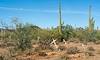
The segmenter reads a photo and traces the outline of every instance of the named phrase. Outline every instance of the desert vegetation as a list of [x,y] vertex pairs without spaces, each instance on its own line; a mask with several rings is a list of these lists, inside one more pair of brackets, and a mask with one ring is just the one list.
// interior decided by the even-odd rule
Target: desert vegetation
[[[45,29],[32,24],[27,23],[25,24],[21,23],[18,18],[14,17],[11,21],[11,23],[13,26],[13,28],[12,28],[5,23],[7,22],[2,22],[2,19],[1,22],[1,26],[2,28],[0,30],[0,59],[3,60],[29,60],[27,59],[34,60],[35,58],[35,56],[40,56],[39,60],[40,59],[41,60],[41,59],[45,60],[46,59],[50,59],[51,56],[52,58],[51,60],[61,59],[65,60],[69,60],[79,58],[87,58],[93,56],[97,55],[96,54],[100,56],[99,53],[100,53],[99,51],[100,49],[98,48],[100,45],[100,37],[99,39],[100,35],[100,31],[96,29],[91,30],[93,31],[88,30],[89,28],[90,27],[84,28],[80,28],[82,27],[76,28],[75,28],[70,25],[64,25],[60,26],[63,27],[59,29],[59,26],[58,26],[54,28],[53,27],[48,29],[45,28]],[[61,29],[61,32],[58,31]],[[43,57],[45,58],[40,58]],[[55,55],[55,59],[54,57]]]
[[13,17],[8,25],[7,22],[2,20],[0,20],[0,60],[100,60],[100,31],[97,27],[97,29],[94,29],[95,23],[95,21],[93,17],[91,17],[91,5],[89,8],[89,20],[88,26],[84,28],[80,27],[74,27],[68,24],[64,24],[63,20],[62,22],[61,9],[61,4],[59,1],[59,21],[58,19],[59,25],[55,27],[46,28],[42,28],[36,25],[28,23],[22,23],[18,17]]

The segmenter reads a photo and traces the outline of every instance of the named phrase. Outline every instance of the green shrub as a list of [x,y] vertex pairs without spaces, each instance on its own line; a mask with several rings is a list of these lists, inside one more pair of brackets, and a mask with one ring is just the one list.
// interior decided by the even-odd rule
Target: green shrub
[[19,49],[23,51],[25,51],[27,49],[31,49],[32,48],[31,39],[32,41],[31,28],[27,27],[28,28],[24,27],[25,26],[21,24],[17,24],[17,25],[14,35],[15,42],[18,48]]

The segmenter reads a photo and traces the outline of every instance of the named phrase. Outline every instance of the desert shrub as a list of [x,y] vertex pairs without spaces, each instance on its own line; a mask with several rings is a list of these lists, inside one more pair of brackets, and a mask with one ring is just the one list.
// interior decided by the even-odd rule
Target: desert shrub
[[39,47],[35,47],[34,50],[34,52],[40,52],[41,50],[41,48]]
[[53,28],[50,30],[50,34],[53,39],[57,39],[59,42],[62,36],[59,34],[59,32],[58,28]]
[[79,53],[79,49],[76,47],[70,47],[67,49],[67,53],[70,54],[74,54]]
[[95,40],[95,44],[100,44],[100,40],[97,40],[96,42]]
[[59,46],[58,49],[62,51],[66,50],[66,47],[64,46]]
[[14,36],[15,42],[18,48],[19,49],[23,51],[27,49],[30,49],[32,47],[31,43],[32,35],[30,34],[31,32],[31,28],[27,27],[22,24],[17,24],[16,30]]
[[47,56],[46,52],[39,52],[39,56]]
[[5,48],[7,46],[4,42],[0,42],[0,46],[1,48]]
[[77,31],[75,32],[77,39],[78,37],[80,41],[84,43],[91,42],[95,42],[97,40],[96,35],[96,31],[94,30],[93,32],[89,32],[88,29],[89,28],[82,29],[84,28],[80,29],[79,28],[75,30]]
[[[26,24],[28,23],[24,24],[19,22],[18,20],[19,19],[15,17],[15,18],[12,19],[12,22],[15,28],[14,27],[14,31],[12,35],[12,39],[15,43],[15,44],[19,50],[24,51],[28,49],[31,49],[32,47],[32,40],[31,42],[32,38],[33,36],[34,38],[32,31],[33,33],[33,26],[30,24]],[[34,30],[35,30],[35,29],[34,28]]]
[[39,52],[43,50],[49,50],[53,51],[54,49],[49,45],[51,44],[46,41],[39,41],[38,44],[39,46],[34,48],[34,52]]
[[14,57],[16,54],[16,48],[14,47],[7,47],[7,49],[9,52],[11,57]]
[[85,53],[86,55],[90,56],[94,56],[95,54],[94,53],[95,49],[94,48],[90,46],[91,47],[87,47],[87,49]]
[[70,57],[63,55],[62,57],[61,55],[61,60],[70,60]]
[[96,30],[96,32],[95,37],[98,39],[96,40],[100,40],[100,31],[98,30]]
[[0,49],[0,59],[3,60],[10,60],[11,56],[10,52],[8,51],[10,50],[4,49]]
[[15,42],[8,42],[6,43],[7,47],[9,47],[14,46],[12,47],[16,46],[15,43]]
[[94,52],[90,51],[85,52],[85,54],[89,56],[94,56],[95,55]]
[[40,41],[46,41],[51,40],[52,36],[51,35],[51,31],[47,29],[40,29],[42,30],[38,30],[38,36],[40,37]]
[[69,38],[69,42],[79,43],[80,42],[78,38]]
[[96,50],[92,47],[88,47],[87,50],[90,51],[94,51]]
[[39,42],[39,46],[41,50],[52,50],[52,47],[50,46],[50,42],[45,40],[46,41],[41,41]]

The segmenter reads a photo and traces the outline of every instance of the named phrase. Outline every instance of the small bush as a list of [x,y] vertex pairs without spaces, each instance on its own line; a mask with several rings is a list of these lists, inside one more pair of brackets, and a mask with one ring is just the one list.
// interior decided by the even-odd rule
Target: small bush
[[40,47],[36,47],[35,49],[34,47],[34,52],[38,52],[42,50],[41,49]]
[[46,52],[39,52],[39,56],[47,56]]
[[94,56],[94,51],[96,50],[92,47],[88,47],[85,53],[86,55],[90,56]]
[[94,53],[92,51],[88,51],[87,50],[86,55],[90,56],[94,56]]
[[53,50],[53,48],[51,47],[49,42],[47,41],[40,41],[39,44],[39,48],[42,50]]
[[79,49],[76,47],[71,47],[67,49],[67,53],[70,54],[74,54],[79,53]]
[[9,52],[11,56],[12,57],[16,56],[16,48],[14,47],[7,47],[7,49]]
[[14,46],[16,46],[14,42],[8,42],[6,43],[7,47]]
[[100,44],[100,40],[99,40],[94,43],[96,44]]
[[64,46],[59,46],[58,49],[62,51],[66,50],[66,47]]
[[7,45],[4,43],[1,44],[0,42],[0,47],[3,48],[5,48]]
[[70,60],[70,57],[66,56],[68,55],[63,55],[62,57],[61,55],[61,60]]
[[11,56],[10,52],[6,49],[1,49],[0,47],[0,60],[10,60]]
[[87,47],[88,51],[94,51],[96,50],[92,47],[88,47],[88,49]]

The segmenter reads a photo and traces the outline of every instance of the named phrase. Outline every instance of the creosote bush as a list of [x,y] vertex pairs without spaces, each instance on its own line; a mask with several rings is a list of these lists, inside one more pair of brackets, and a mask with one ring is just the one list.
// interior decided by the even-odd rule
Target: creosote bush
[[27,28],[23,26],[20,24],[18,25],[17,26],[17,30],[15,31],[16,37],[18,48],[18,49],[22,49],[20,50],[24,51],[28,48],[29,49],[32,47],[31,42],[32,35],[31,37],[30,32],[32,31],[28,30],[29,28],[27,26]]

